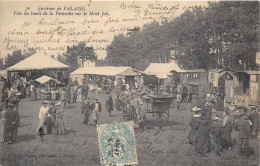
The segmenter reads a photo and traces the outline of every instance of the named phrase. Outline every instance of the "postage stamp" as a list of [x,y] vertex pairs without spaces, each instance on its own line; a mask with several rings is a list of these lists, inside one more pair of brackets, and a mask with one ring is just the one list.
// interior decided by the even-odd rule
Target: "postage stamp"
[[133,121],[128,121],[130,122],[123,122],[110,124],[98,125],[97,130],[98,134],[98,138],[100,150],[101,165],[117,165],[134,164],[138,164],[137,155],[135,142],[135,138],[133,126]]

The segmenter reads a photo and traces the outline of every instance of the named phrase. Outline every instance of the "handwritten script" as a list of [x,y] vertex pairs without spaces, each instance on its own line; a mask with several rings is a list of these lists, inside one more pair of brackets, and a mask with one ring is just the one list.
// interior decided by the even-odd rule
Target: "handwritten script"
[[84,41],[89,46],[93,46],[96,51],[105,51],[107,46],[111,43],[113,36],[121,33],[125,35],[130,35],[138,26],[142,28],[142,25],[154,21],[172,20],[179,10],[184,10],[179,3],[147,2],[121,2],[113,3],[112,7],[102,8],[97,7],[101,4],[96,4],[92,2],[86,3],[79,3],[80,5],[63,5],[58,4],[50,5],[33,4],[33,5],[19,7],[8,10],[9,12],[4,14],[12,15],[11,20],[5,21],[10,23],[9,25],[1,31],[1,44],[3,52],[7,53],[17,49],[26,50],[33,49],[37,51],[49,51],[64,52],[68,46]]

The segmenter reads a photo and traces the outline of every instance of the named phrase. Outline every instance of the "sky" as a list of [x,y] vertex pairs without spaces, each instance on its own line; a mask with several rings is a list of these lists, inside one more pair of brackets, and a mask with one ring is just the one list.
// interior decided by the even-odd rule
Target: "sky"
[[114,36],[120,33],[127,34],[129,30],[137,26],[141,27],[145,24],[155,21],[161,21],[164,19],[172,20],[180,15],[187,9],[196,5],[198,6],[207,7],[207,1],[142,1],[96,1],[66,2],[60,1],[52,2],[40,1],[34,2],[30,1],[18,2],[10,2],[4,1],[0,3],[0,57],[4,57],[18,49],[25,51],[27,51],[32,48],[39,52],[47,53],[47,55],[52,55],[56,56],[65,52],[67,47],[82,41],[86,42],[87,46],[93,46],[99,59],[105,58],[106,54],[105,47],[110,44]]

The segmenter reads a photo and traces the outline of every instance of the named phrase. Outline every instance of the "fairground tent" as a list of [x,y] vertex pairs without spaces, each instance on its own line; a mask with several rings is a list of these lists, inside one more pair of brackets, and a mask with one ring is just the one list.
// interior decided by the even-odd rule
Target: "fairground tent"
[[69,68],[69,66],[62,63],[44,54],[40,53],[36,53],[34,54],[20,62],[6,69],[9,71],[22,71],[35,70],[52,69],[64,69]]
[[70,72],[70,76],[73,81],[77,78],[79,79],[77,80],[82,80],[86,75],[91,76],[109,76],[128,77],[132,77],[141,76],[142,74],[142,72],[136,70],[128,66],[122,66],[118,67],[112,66],[102,66],[98,67],[83,67],[76,70],[71,73]]
[[148,75],[155,75],[160,79],[165,79],[168,77],[166,76],[170,74],[170,71],[175,70],[177,72],[185,72],[185,70],[182,70],[174,61],[170,63],[152,63],[145,69],[144,73]]
[[51,77],[49,77],[45,75],[37,79],[36,80],[36,81],[42,84],[44,84],[50,81],[53,81],[57,83],[58,84],[62,83],[57,80]]

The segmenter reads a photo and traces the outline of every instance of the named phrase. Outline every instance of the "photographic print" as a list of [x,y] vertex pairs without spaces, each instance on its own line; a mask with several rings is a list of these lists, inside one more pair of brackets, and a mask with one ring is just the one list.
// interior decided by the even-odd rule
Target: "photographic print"
[[0,1],[0,166],[40,166],[45,165],[56,166],[97,166],[101,165],[148,166],[259,166],[259,115],[260,96],[259,1],[99,1],[57,1]]

